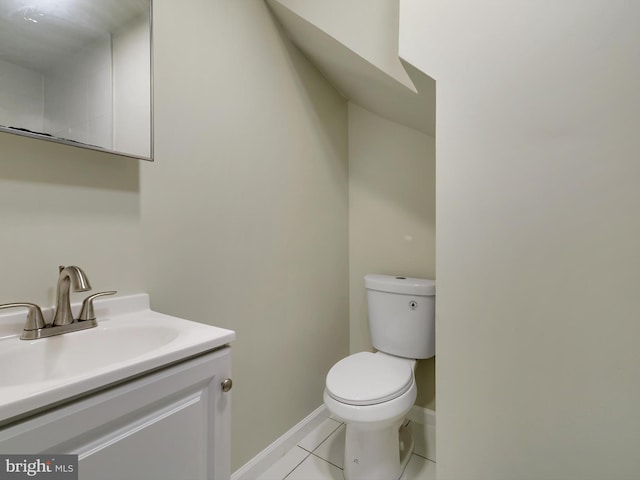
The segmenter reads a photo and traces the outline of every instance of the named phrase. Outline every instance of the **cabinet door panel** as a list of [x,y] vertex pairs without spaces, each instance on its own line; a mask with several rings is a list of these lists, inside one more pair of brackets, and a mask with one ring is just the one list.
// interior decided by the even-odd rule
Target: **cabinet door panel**
[[148,479],[185,480],[209,480],[228,479],[230,475],[230,393],[222,393],[221,382],[231,375],[230,348],[224,348],[160,370],[90,395],[26,419],[0,430],[0,450],[4,453],[29,454],[49,453],[54,454],[79,454],[79,476],[93,480],[144,480]]
[[137,479],[178,480],[205,479],[207,464],[205,445],[207,438],[207,395],[205,390],[149,414],[137,421],[111,433],[88,447],[87,451],[79,453],[79,473],[81,477],[96,480],[124,480]]

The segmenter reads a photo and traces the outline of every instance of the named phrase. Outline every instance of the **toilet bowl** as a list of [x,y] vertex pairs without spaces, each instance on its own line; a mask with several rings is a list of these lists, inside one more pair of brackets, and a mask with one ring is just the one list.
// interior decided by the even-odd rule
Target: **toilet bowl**
[[344,476],[346,480],[399,480],[413,450],[413,440],[408,429],[403,428],[404,419],[414,404],[417,394],[414,372],[417,358],[431,358],[435,353],[434,339],[435,285],[433,280],[377,275],[367,275],[365,279],[369,311],[369,322],[373,346],[379,351],[355,353],[337,362],[328,372],[323,397],[325,405],[332,414],[346,424],[344,463]]
[[417,391],[414,376],[414,361],[392,357],[382,353],[360,352],[345,358],[332,367],[328,375],[323,398],[325,404],[331,413],[346,424],[344,475],[347,480],[395,480],[400,478],[413,449],[413,441],[408,431],[402,444],[399,431],[405,417],[415,402]]

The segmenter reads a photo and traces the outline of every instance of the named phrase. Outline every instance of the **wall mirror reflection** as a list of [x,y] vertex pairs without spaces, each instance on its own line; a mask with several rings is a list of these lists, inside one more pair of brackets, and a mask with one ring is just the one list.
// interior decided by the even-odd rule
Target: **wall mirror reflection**
[[151,0],[0,0],[0,131],[19,134],[148,160],[152,160]]

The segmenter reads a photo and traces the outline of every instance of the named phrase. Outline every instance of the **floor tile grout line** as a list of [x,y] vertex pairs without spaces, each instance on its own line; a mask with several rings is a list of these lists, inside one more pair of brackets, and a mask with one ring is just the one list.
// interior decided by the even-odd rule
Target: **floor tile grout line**
[[283,477],[282,480],[284,480],[288,477],[309,457],[309,456],[313,454],[307,450],[303,448],[298,446],[298,448],[300,448],[307,453],[302,460]]
[[[310,453],[313,455],[325,461],[330,464],[342,469],[342,468],[337,465],[336,465],[327,459],[323,458],[320,454],[316,453],[322,445],[323,444],[331,437],[331,435],[328,437]],[[335,431],[331,433],[333,434],[332,435],[336,432]]]
[[[342,423],[338,423],[338,425],[333,429],[331,431],[327,436],[322,439],[319,444],[315,446],[313,450],[309,450],[303,447],[299,444],[295,445],[297,446],[310,453],[311,453],[316,450],[330,437],[335,433],[337,429],[338,429],[343,425]],[[332,420],[336,422],[338,422],[337,421],[330,418],[327,418],[327,420]]]
[[[311,456],[313,456],[339,469],[343,471],[343,468],[313,453],[308,451],[308,450],[298,446],[308,454],[290,471],[285,475],[282,480],[286,480],[299,466]],[[417,453],[412,453],[412,454],[425,460],[435,464],[436,462]]]
[[343,468],[335,464],[328,460],[321,457],[320,456],[313,453],[310,454],[312,455],[319,459],[324,461],[325,462],[330,464],[331,465],[336,466],[334,467],[341,469],[339,470],[344,470]]
[[324,437],[320,443],[311,451],[306,448],[302,447],[300,444],[296,444],[296,447],[307,453],[301,462],[300,462],[291,470],[284,476],[282,480],[286,480],[304,461],[308,459],[310,455],[311,455],[342,470],[342,468],[323,458],[313,453],[315,451],[331,437],[343,424],[342,422],[338,422],[337,420],[331,419],[333,421],[337,423],[337,424],[326,437]]
[[[312,451],[299,445],[295,445],[295,447],[300,448],[305,453],[304,458],[293,467],[281,480],[285,480],[291,476],[300,466],[312,456],[344,472],[344,468],[336,464],[314,452],[330,438],[334,435],[339,428],[345,424],[339,423],[337,427],[330,432],[316,447]],[[414,455],[423,460],[435,464],[435,461],[425,456],[412,451],[411,455]]]
[[340,423],[336,428],[331,431],[331,433],[324,438],[310,453],[312,453],[318,450],[331,436],[335,434],[338,429],[342,427],[343,423]]
[[437,462],[423,455],[419,454],[415,452],[412,452],[412,455],[415,455],[421,458],[429,461],[433,463],[437,463]]

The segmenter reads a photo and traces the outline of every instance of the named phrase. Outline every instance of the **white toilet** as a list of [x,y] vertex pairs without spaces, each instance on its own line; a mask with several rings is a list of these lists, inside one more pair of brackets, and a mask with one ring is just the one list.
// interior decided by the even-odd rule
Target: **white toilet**
[[413,440],[409,431],[401,428],[404,418],[414,404],[417,392],[414,376],[416,360],[435,356],[435,282],[431,280],[383,275],[367,275],[364,280],[367,291],[369,326],[373,345],[377,353],[363,352],[350,355],[336,363],[327,374],[323,398],[328,410],[346,424],[344,474],[345,480],[396,480],[400,478],[413,449]]

